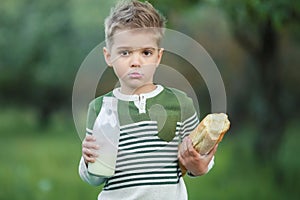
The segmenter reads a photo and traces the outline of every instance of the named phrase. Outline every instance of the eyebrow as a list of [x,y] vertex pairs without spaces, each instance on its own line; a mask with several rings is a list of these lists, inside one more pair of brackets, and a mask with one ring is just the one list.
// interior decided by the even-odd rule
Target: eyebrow
[[147,49],[156,50],[160,48],[150,47],[148,46],[136,48],[130,47],[123,46],[125,47],[120,46],[120,47],[115,48],[118,50],[128,49],[132,50]]

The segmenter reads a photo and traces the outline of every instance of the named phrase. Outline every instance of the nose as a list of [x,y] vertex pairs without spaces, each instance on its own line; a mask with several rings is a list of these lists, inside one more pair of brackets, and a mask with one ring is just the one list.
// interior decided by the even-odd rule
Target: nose
[[131,65],[130,63],[131,67],[140,67],[141,65],[141,60],[140,56],[138,52],[137,52],[133,53],[133,54],[131,58],[132,58],[131,61]]

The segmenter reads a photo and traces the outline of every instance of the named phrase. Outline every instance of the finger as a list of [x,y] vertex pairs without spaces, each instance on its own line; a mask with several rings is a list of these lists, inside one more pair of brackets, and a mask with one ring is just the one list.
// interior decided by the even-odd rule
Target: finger
[[218,145],[217,143],[209,153],[205,155],[200,155],[203,156],[203,159],[211,160],[214,155],[215,154],[217,150]]
[[99,149],[99,145],[96,143],[94,142],[96,141],[84,140],[82,143],[82,147],[93,149],[98,150]]
[[96,155],[86,154],[82,154],[83,157],[86,163],[88,162],[92,162],[92,163],[96,161],[97,156]]
[[216,153],[218,146],[218,145],[217,143],[209,153],[208,155],[212,156]]
[[90,150],[92,149],[83,148],[82,150],[82,154],[87,156],[90,157],[98,157],[98,153],[96,151]]
[[179,153],[182,159],[183,159],[186,157],[185,153],[186,155],[187,146],[186,141],[186,137],[182,142],[180,146]]
[[183,165],[185,165],[184,159],[183,158],[181,154],[178,154],[178,158],[179,162]]
[[192,141],[188,136],[187,141],[187,153],[188,153],[193,156],[198,156],[198,152],[194,149]]
[[181,143],[181,146],[179,147],[181,147],[179,151],[180,156],[183,157],[184,157],[185,150],[184,150],[185,148],[185,144],[183,143]]
[[186,150],[186,140],[184,139],[180,145],[180,150],[179,148],[180,154],[182,154],[183,155]]
[[182,157],[180,153],[179,152],[177,156],[179,161],[181,161]]
[[95,136],[87,134],[84,140],[87,141],[96,141],[96,140]]
[[95,143],[85,142],[87,143],[83,143],[82,146],[84,148],[90,149],[99,150],[99,145]]
[[86,163],[91,162],[91,163],[95,162],[96,159],[94,157],[90,157],[85,155],[83,155],[83,158]]

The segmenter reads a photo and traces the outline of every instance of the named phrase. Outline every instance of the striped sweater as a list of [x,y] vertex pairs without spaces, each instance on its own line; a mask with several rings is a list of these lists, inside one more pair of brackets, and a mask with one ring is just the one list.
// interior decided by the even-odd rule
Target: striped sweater
[[[177,158],[178,146],[182,138],[186,136],[198,125],[199,121],[191,99],[184,93],[178,90],[164,87],[157,85],[156,89],[149,93],[138,95],[123,95],[117,88],[104,96],[114,96],[119,100],[118,105],[118,110],[120,125],[120,136],[115,175],[106,179],[89,174],[82,158],[81,161],[79,171],[81,178],[85,181],[93,185],[99,185],[104,183],[103,191],[98,195],[98,200],[142,199],[147,200],[162,199],[166,200],[177,199],[183,200],[188,198],[185,185],[183,181]],[[102,96],[97,98],[90,103],[87,122],[87,132],[90,132],[101,109],[103,96]]]

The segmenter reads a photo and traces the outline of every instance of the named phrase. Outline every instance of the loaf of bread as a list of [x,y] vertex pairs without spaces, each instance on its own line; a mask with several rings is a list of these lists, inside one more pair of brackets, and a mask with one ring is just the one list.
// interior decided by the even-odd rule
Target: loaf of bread
[[223,113],[216,113],[212,114],[208,114],[192,132],[191,131],[190,137],[193,143],[194,148],[202,155],[208,154],[212,149],[215,145],[221,141],[224,135],[228,130],[230,126],[230,122],[227,115]]
[[[212,114],[208,114],[200,123],[190,134],[189,136],[192,140],[193,146],[201,155],[205,155],[209,153],[217,143],[219,143],[222,139],[224,135],[228,130],[230,126],[230,122],[227,115],[223,113],[214,113]],[[183,176],[186,172],[186,169],[180,163],[180,166],[182,170]]]

